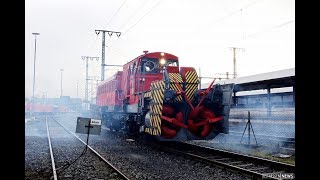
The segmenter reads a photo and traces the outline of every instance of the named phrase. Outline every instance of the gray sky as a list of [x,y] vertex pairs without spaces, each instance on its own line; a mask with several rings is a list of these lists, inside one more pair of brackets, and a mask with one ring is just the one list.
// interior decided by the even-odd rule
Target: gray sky
[[[25,94],[29,99],[32,95],[33,65],[34,55],[34,37],[31,32],[37,32],[41,34],[37,38],[36,75],[35,96],[41,97],[44,93],[49,97],[60,97],[60,68],[64,69],[63,74],[63,95],[68,95],[72,97],[77,97],[77,81],[79,85],[78,92],[80,98],[84,98],[85,82],[85,63],[80,56],[98,56],[101,60],[102,36],[95,34],[94,29],[103,29],[123,32],[119,39],[115,34],[110,38],[107,34],[106,39],[106,64],[123,64],[142,54],[142,50],[155,51],[163,51],[177,55],[180,59],[180,66],[191,66],[201,70],[201,76],[219,76],[216,74],[228,72],[233,73],[233,66],[232,51],[227,47],[238,47],[245,48],[245,52],[237,51],[237,71],[239,77],[295,67],[295,0],[143,0],[26,0],[25,23]],[[89,76],[100,76],[101,61],[89,61]],[[106,67],[105,78],[116,72],[117,68]]]

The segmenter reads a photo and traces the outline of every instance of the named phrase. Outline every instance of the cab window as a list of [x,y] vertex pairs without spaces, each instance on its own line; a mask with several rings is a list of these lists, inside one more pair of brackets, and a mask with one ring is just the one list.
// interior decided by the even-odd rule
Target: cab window
[[148,74],[151,73],[159,73],[159,59],[151,58],[143,58],[141,62],[141,66],[142,72],[144,72]]

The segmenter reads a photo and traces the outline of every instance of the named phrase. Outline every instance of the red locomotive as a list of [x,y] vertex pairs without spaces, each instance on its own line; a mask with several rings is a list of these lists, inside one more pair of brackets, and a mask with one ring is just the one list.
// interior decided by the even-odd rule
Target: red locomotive
[[144,53],[124,65],[123,70],[118,72],[110,78],[100,83],[97,90],[97,105],[100,110],[103,122],[108,127],[113,130],[121,130],[130,134],[146,133],[155,137],[160,140],[180,140],[203,139],[211,139],[221,132],[228,133],[228,122],[233,84],[227,85],[213,85],[213,81],[207,89],[198,89],[199,83],[197,74],[194,68],[190,67],[179,67],[179,59],[175,55],[163,52],[157,52],[149,53],[145,50]]

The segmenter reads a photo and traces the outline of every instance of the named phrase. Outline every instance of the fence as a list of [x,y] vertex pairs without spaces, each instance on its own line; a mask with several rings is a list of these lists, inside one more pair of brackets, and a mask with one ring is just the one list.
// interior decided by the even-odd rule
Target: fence
[[[267,108],[248,108],[245,107],[241,108],[231,108],[229,116],[229,134],[222,134],[217,136],[213,141],[218,142],[218,146],[224,149],[230,150],[240,144],[247,145],[255,145],[262,146],[274,149],[291,154],[295,153],[295,107],[277,108],[273,108],[269,112]],[[250,112],[250,122],[248,122],[248,112]]]

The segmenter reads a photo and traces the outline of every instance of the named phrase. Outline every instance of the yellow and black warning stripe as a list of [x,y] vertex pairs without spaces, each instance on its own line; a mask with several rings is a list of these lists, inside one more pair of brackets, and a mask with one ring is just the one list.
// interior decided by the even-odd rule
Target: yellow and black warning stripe
[[157,104],[154,104],[154,113],[159,115],[155,115],[153,119],[154,121],[154,127],[158,128],[156,129],[154,129],[153,132],[154,135],[160,135],[161,131],[161,119],[163,106],[164,90],[164,85],[165,87],[164,81],[158,81],[154,83],[154,95],[153,93],[154,102]]
[[[170,84],[170,89],[173,90],[180,92],[180,89],[178,88],[176,83],[180,84],[181,89],[182,87],[183,81],[181,75],[178,73],[169,73],[168,76],[169,74]],[[178,102],[176,101],[181,102],[182,100],[182,96],[177,96],[174,101],[174,102]]]
[[195,70],[191,71],[187,71],[185,75],[186,79],[186,83],[198,83],[198,76]]
[[151,127],[146,128],[145,131],[145,132],[150,134],[153,135],[160,135],[161,133],[161,120],[163,104],[164,92],[164,82],[162,81],[156,81],[151,83],[150,92],[151,93],[150,96],[151,100],[150,105],[150,121]]
[[173,77],[176,81],[176,82],[180,83],[184,83],[183,82],[181,75],[178,73],[168,73],[170,81],[170,82],[174,82]]
[[187,71],[185,75],[186,79],[186,84],[185,89],[186,95],[189,99],[192,102],[194,98],[194,94],[195,92],[198,88],[199,83],[198,76],[195,70],[191,71]]
[[146,93],[145,91],[144,97],[146,98],[150,98],[151,96],[151,91],[147,91]]
[[146,128],[145,131],[146,133],[151,134],[150,132],[150,128]]

